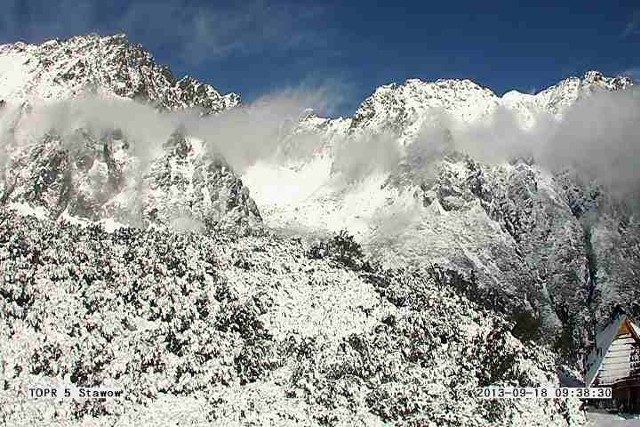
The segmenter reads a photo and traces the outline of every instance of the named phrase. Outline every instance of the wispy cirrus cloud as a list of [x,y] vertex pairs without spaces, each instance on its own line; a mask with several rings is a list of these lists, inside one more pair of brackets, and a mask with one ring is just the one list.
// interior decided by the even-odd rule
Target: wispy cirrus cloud
[[168,45],[180,50],[180,56],[188,63],[199,63],[206,57],[218,58],[233,55],[243,55],[262,52],[266,50],[283,52],[317,48],[324,43],[326,34],[322,34],[318,22],[322,20],[324,10],[319,6],[293,3],[284,7],[275,7],[262,0],[253,0],[234,4],[233,6],[213,7],[207,4],[196,4],[182,0],[174,0],[159,4],[152,2],[137,2],[127,8],[122,15],[118,25],[125,31],[135,36],[140,34],[149,37],[166,36]]
[[70,0],[51,1],[39,0],[5,0],[0,18],[0,37],[6,42],[22,39],[33,42],[91,32],[108,33],[125,32],[133,39],[145,41],[155,40],[166,49],[175,50],[186,64],[197,64],[207,58],[222,58],[231,55],[244,55],[268,50],[279,52],[318,49],[324,45],[329,37],[326,31],[320,27],[326,10],[315,3],[301,2],[275,6],[263,0],[253,0],[228,4],[217,2],[198,2],[186,0],[169,0],[160,2],[151,0],[102,2],[95,0],[81,2]]
[[632,13],[622,33],[622,37],[625,38],[629,37],[633,35],[640,34],[640,9],[635,9]]

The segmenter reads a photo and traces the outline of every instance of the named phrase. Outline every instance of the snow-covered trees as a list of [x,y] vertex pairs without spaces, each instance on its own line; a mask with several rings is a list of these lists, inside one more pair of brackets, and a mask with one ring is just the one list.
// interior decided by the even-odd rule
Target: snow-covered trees
[[[408,424],[484,425],[491,420],[505,424],[532,417],[559,425],[580,423],[574,402],[504,402],[497,404],[473,399],[469,393],[474,387],[490,384],[536,385],[553,381],[552,355],[532,345],[524,346],[510,334],[511,324],[465,298],[429,271],[384,271],[365,264],[357,245],[345,234],[330,243],[333,261],[311,256],[300,241],[266,235],[239,238],[229,235],[208,236],[122,228],[110,233],[96,226],[83,228],[65,223],[57,225],[3,210],[0,214],[0,335],[3,384],[0,393],[0,418],[11,426],[67,420],[76,425],[92,417],[98,425],[144,424],[161,412],[177,423],[258,424],[376,425],[385,422]],[[74,401],[29,400],[23,390],[36,383],[116,386],[126,390],[122,400]]]

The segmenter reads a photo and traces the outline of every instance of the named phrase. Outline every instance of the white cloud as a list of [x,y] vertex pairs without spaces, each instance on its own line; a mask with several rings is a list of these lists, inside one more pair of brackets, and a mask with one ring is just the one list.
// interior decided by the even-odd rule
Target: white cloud
[[131,143],[131,149],[144,163],[160,153],[160,147],[175,129],[184,128],[189,136],[202,139],[210,151],[221,154],[238,173],[258,159],[271,156],[276,152],[284,134],[288,132],[286,127],[295,125],[306,108],[311,107],[324,108],[330,92],[321,88],[288,90],[263,97],[252,103],[213,116],[201,117],[199,111],[158,112],[154,108],[128,100],[99,98],[93,95],[73,99],[34,108],[32,112],[21,118],[17,142],[11,129],[15,121],[13,110],[7,108],[0,116],[0,155],[8,144],[24,144],[36,140],[51,130],[65,137],[65,143],[74,144],[73,134],[77,129],[86,128],[98,134],[107,129],[121,129]]

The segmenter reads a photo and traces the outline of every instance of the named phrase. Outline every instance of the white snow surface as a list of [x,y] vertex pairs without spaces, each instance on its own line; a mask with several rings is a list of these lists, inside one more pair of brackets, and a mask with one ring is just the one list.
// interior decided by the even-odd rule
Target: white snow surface
[[587,427],[640,427],[640,420],[637,415],[627,414],[613,414],[602,412],[591,412],[587,411]]

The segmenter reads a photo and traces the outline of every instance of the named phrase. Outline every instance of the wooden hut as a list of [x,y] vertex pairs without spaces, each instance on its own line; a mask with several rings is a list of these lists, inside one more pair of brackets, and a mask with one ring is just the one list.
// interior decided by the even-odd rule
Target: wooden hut
[[596,402],[598,406],[610,408],[614,407],[627,412],[640,412],[640,327],[625,313],[618,313],[612,319],[608,326],[597,335],[595,345],[587,357],[585,365],[585,387],[611,387],[613,399]]

